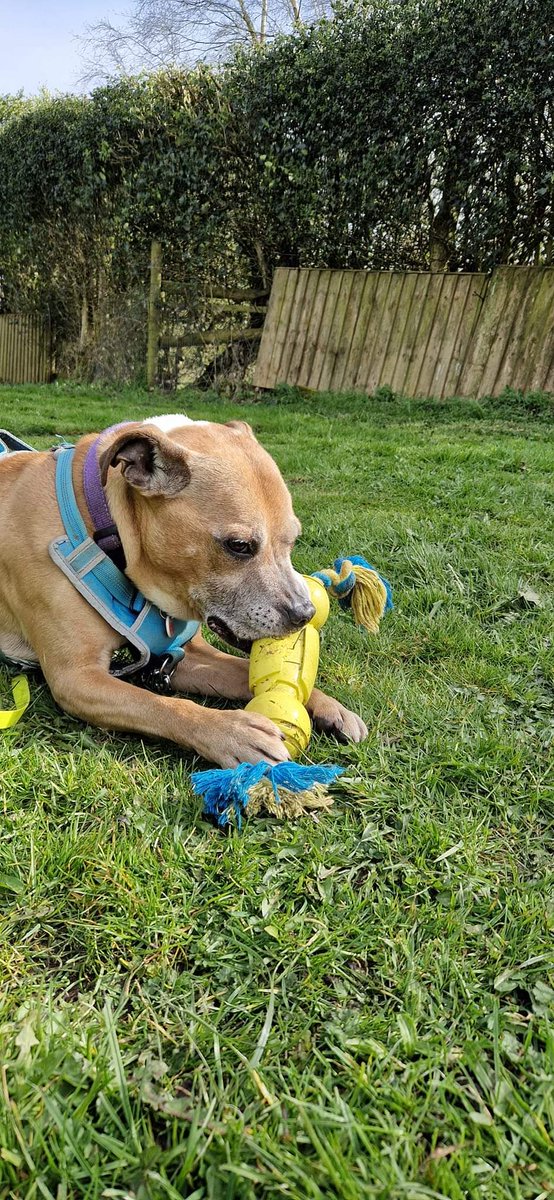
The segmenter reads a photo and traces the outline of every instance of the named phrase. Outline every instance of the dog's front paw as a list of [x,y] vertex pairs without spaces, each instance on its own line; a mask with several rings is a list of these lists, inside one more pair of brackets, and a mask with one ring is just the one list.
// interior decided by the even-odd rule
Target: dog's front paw
[[243,762],[254,764],[263,761],[273,764],[288,760],[290,756],[284,744],[284,736],[273,722],[261,714],[239,710],[218,713],[218,720],[208,757],[224,768],[234,768]]
[[367,726],[358,715],[349,710],[338,701],[315,689],[310,698],[308,709],[315,729],[335,737],[340,741],[345,743],[350,741],[358,743],[364,740],[368,734]]

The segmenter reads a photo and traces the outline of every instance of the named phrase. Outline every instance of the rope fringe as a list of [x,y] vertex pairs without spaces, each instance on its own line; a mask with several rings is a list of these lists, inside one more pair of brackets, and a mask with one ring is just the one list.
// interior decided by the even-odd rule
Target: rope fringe
[[203,797],[203,813],[212,816],[222,828],[229,824],[232,814],[240,830],[243,816],[256,814],[261,811],[285,818],[298,816],[317,808],[330,806],[332,800],[327,793],[327,788],[346,768],[338,766],[306,766],[291,762],[285,762],[272,766],[265,761],[254,765],[243,763],[234,769],[216,769],[193,773],[192,780],[194,793]]
[[390,583],[375,570],[365,559],[358,555],[336,559],[333,567],[314,574],[331,594],[338,599],[340,607],[344,609],[352,608],[355,623],[374,635],[378,632],[381,619],[393,606],[392,599],[392,589]]

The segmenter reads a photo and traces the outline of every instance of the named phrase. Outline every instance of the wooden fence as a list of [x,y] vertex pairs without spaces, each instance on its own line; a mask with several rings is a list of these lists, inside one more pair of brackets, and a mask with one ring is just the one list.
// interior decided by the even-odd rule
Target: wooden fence
[[26,315],[2,314],[0,318],[0,383],[10,383],[15,384],[48,382],[52,375],[52,357],[51,338],[49,324],[42,316],[31,314]]
[[501,267],[488,276],[483,274],[377,272],[279,268],[275,274],[254,380],[257,387],[271,388],[282,382],[315,390],[357,391],[370,393],[383,385],[411,397],[483,396],[499,394],[507,385],[516,389],[554,391],[554,268]]

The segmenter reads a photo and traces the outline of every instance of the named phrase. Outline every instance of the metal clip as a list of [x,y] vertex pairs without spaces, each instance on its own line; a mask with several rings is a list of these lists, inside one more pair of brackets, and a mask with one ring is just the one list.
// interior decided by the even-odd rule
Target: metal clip
[[171,680],[176,664],[171,655],[167,655],[154,665],[149,664],[141,671],[137,675],[132,677],[132,681],[137,683],[159,694],[164,695],[172,694]]

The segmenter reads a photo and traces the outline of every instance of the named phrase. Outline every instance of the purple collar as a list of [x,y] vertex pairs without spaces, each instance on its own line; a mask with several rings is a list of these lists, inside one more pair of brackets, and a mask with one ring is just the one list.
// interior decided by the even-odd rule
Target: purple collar
[[121,422],[102,431],[89,448],[85,460],[83,472],[83,484],[86,503],[94,528],[93,539],[105,553],[112,557],[121,557],[123,553],[121,541],[107,499],[101,480],[98,458],[98,449],[105,436],[132,422]]

